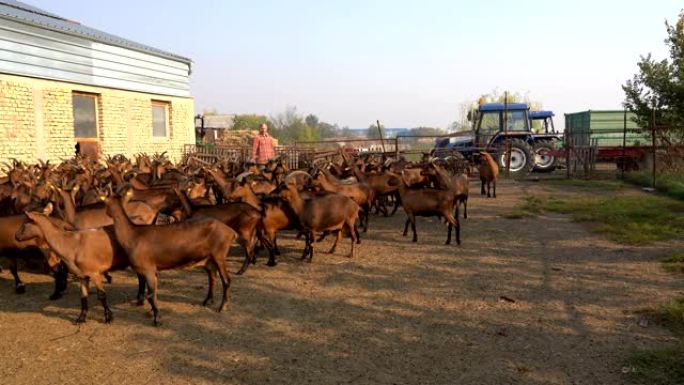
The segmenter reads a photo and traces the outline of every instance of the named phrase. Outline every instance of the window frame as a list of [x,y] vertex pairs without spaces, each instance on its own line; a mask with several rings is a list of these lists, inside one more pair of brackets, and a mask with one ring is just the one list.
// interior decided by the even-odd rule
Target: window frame
[[99,119],[100,121],[99,100],[100,96],[99,94],[80,91],[75,91],[75,89],[72,93],[72,117],[75,113],[75,108],[73,102],[73,97],[76,96],[93,98],[95,103],[94,102],[95,118],[95,136],[91,137],[82,137],[76,136],[76,120],[73,116],[73,127],[74,137],[77,142],[95,141],[99,141],[100,128]]
[[[151,134],[152,140],[165,140],[170,138],[170,116],[171,104],[169,101],[157,100],[152,100],[150,110],[152,121]],[[155,124],[154,117],[154,111],[155,107],[164,107],[165,127],[164,135],[155,135],[154,124]]]

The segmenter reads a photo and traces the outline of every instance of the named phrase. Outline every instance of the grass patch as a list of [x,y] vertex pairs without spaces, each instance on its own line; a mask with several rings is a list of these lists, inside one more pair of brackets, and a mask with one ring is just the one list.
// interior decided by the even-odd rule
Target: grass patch
[[508,219],[520,219],[533,217],[539,214],[543,211],[542,203],[541,199],[534,196],[526,196],[523,203],[516,206],[512,211],[502,214],[501,217]]
[[[684,336],[684,297],[682,298],[672,300],[664,305],[663,306],[660,312],[663,324],[674,333],[681,336]],[[684,361],[682,361],[683,365]]]
[[610,191],[621,189],[625,187],[624,183],[618,180],[594,179],[549,179],[543,183],[556,186],[569,187],[576,187],[586,189],[596,189]]
[[670,256],[663,259],[662,262],[663,266],[667,271],[680,273],[684,273],[684,252],[680,252]]
[[684,384],[684,344],[674,348],[651,351],[640,351],[635,353],[629,358],[625,371],[630,383],[634,384],[653,385],[665,385]]
[[[656,182],[656,189],[666,195],[679,200],[684,200],[684,174],[670,173],[664,173],[666,174],[657,175]],[[625,180],[633,184],[645,187],[651,187],[652,183],[651,174],[646,172],[638,172],[634,173],[629,173],[625,174]]]
[[575,221],[598,223],[598,231],[605,233],[618,242],[630,244],[643,244],[655,241],[672,239],[684,235],[684,203],[658,196],[646,195],[637,196],[613,196],[609,197],[595,196],[583,196],[563,200],[553,197],[542,198],[533,196],[527,197],[519,209],[532,213],[547,211],[570,214]]

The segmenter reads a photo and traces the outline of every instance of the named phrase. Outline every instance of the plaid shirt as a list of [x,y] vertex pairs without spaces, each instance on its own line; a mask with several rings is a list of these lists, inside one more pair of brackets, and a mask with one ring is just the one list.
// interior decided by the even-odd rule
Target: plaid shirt
[[263,135],[259,134],[254,137],[252,149],[252,157],[256,162],[256,163],[261,165],[266,164],[269,159],[275,156],[272,139],[268,134]]

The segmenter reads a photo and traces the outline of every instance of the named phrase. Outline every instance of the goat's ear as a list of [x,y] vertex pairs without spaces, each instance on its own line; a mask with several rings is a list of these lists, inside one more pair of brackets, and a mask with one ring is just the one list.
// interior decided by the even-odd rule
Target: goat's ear
[[27,210],[24,211],[24,212],[27,217],[33,221],[36,219],[38,214]]

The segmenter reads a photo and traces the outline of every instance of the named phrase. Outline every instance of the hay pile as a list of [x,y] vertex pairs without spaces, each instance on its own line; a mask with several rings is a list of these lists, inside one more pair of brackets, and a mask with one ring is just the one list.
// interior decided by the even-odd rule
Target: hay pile
[[[216,144],[221,145],[235,147],[251,146],[253,142],[253,138],[258,134],[258,130],[223,130],[219,135],[216,141]],[[278,147],[278,140],[273,137],[273,145]]]

